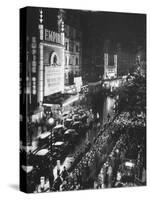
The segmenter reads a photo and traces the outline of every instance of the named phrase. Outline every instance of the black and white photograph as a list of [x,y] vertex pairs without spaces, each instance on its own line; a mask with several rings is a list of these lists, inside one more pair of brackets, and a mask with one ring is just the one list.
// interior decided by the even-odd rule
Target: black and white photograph
[[20,83],[19,87],[20,93],[20,184],[20,190],[27,193],[38,193],[72,191],[83,190],[98,190],[112,188],[147,186],[147,168],[146,151],[147,145],[146,126],[147,122],[146,93],[146,80],[147,76],[146,71],[147,66],[146,53],[146,25],[147,15],[144,13],[136,13],[114,12],[57,8],[35,7],[20,8]]

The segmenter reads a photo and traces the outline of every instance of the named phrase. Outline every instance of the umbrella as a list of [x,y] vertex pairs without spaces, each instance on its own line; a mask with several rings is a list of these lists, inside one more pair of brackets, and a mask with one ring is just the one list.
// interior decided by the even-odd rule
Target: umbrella
[[61,141],[58,141],[53,145],[58,146],[60,146],[65,143]]
[[67,116],[69,114],[69,110],[68,112],[63,113],[63,116]]
[[76,129],[68,129],[67,132],[66,130],[64,134],[69,134],[78,135],[78,133],[74,130]]
[[38,138],[43,139],[44,139],[51,135],[51,133],[49,132],[44,132],[46,133],[42,133],[42,134],[38,136]]
[[71,119],[67,118],[66,121],[69,122],[74,121]]
[[69,114],[66,113],[62,115],[64,116],[62,117],[65,117]]
[[73,117],[80,117],[78,116],[80,115],[77,114],[73,115]]
[[23,165],[21,166],[23,170],[27,173],[31,172],[33,170],[33,166],[25,166]]
[[75,125],[82,124],[82,122],[80,121],[76,121],[73,123],[73,127]]
[[44,156],[49,152],[48,149],[42,149],[40,150],[35,154],[39,156]]
[[65,129],[67,128],[63,125],[59,124],[58,125],[53,128],[53,129],[57,129],[61,128]]

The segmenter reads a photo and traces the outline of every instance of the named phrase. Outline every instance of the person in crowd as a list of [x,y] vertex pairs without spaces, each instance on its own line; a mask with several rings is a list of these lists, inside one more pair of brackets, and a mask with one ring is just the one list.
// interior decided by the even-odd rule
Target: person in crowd
[[107,171],[108,177],[108,188],[111,188],[112,184],[112,167],[110,163],[109,162],[109,166]]
[[37,192],[40,192],[38,193],[49,191],[50,188],[48,180],[45,179],[45,177],[41,177],[40,179],[40,183],[37,188]]
[[[57,179],[54,181],[53,188],[56,191],[78,190],[79,189],[93,188],[94,184],[89,183],[94,181],[90,179],[90,173],[92,169],[101,167],[101,169],[96,169],[100,172],[97,179],[93,179],[97,181],[97,188],[111,187],[115,185],[113,182],[115,183],[120,164],[123,162],[126,154],[126,151],[130,151],[130,149],[133,149],[136,154],[136,148],[132,148],[133,145],[129,136],[128,137],[129,133],[125,134],[126,130],[123,120],[116,118],[112,124],[110,118],[109,112],[107,117],[108,121],[107,120],[103,126],[102,124],[101,130],[97,130],[98,132],[92,145],[86,145],[79,148],[77,152],[73,154],[74,160],[71,166],[72,168],[67,171],[64,166],[62,173],[58,173]],[[72,114],[73,118],[73,115],[79,112],[82,107],[77,105]],[[115,146],[110,155],[110,149],[109,145],[114,141]],[[96,160],[101,160],[96,166],[95,161],[96,156],[99,158]],[[93,123],[95,119],[93,119],[92,122],[88,128],[92,129]],[[88,114],[92,114],[91,110]],[[117,183],[121,185],[121,182]],[[128,145],[126,144],[131,143]],[[71,171],[71,173],[68,172]],[[52,183],[49,184],[52,185]],[[50,183],[50,178],[49,181]]]
[[108,112],[107,119],[109,123],[110,120],[110,114]]
[[53,169],[52,165],[49,165],[48,172],[47,171],[48,178],[50,185],[51,190],[54,182],[54,178]]
[[55,181],[53,185],[54,192],[55,191],[60,191],[60,186],[62,183],[62,179],[60,175],[59,174]]
[[68,173],[66,168],[65,165],[62,172],[62,177],[64,181],[68,175]]

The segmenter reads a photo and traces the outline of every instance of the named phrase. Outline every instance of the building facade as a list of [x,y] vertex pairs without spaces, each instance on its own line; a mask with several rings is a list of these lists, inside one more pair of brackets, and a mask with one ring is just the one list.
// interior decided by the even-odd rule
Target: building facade
[[[82,81],[81,74],[81,54],[82,50],[81,39],[81,31],[79,30],[79,26],[74,27],[70,25],[65,25],[65,15],[67,15],[65,11],[60,9],[51,9],[27,8],[27,10],[29,18],[27,20],[27,30],[26,47],[25,51],[26,55],[26,66],[22,66],[21,62],[21,72],[23,68],[27,70],[22,72],[26,75],[26,83],[24,86],[24,98],[28,105],[29,116],[35,115],[37,119],[42,117],[43,109],[44,109],[43,105],[48,104],[56,104],[62,105],[63,103],[59,101],[64,98],[66,101],[65,93],[72,93],[77,94],[80,90],[81,85]],[[55,27],[53,20],[53,25],[47,23],[47,19],[55,19]],[[22,93],[22,81],[20,77],[20,90]],[[65,90],[65,86],[70,87]],[[69,88],[70,92],[66,92]],[[35,10],[33,15],[33,9]]]
[[113,60],[109,59],[110,55],[112,59],[112,55],[107,54],[109,53],[104,53],[104,72],[103,79],[112,79],[117,78],[117,55],[113,55]]
[[64,26],[65,36],[65,85],[73,85],[74,83],[74,77],[78,77],[81,76],[82,62],[82,33],[80,27],[80,13],[73,12],[69,12],[67,9],[66,13],[65,28]]

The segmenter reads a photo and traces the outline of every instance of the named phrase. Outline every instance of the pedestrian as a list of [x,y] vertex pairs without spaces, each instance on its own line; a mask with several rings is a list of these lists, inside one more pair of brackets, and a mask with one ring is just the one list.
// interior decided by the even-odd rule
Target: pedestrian
[[110,114],[108,112],[107,119],[109,123],[110,120]]
[[64,181],[68,175],[68,173],[65,166],[64,167],[62,173],[62,177]]
[[108,175],[108,188],[111,188],[112,184],[112,167],[113,166],[109,165],[107,173]]
[[54,186],[55,191],[59,191],[60,189],[60,185],[62,184],[62,180],[59,174],[56,180],[55,180],[54,184],[53,188]]

